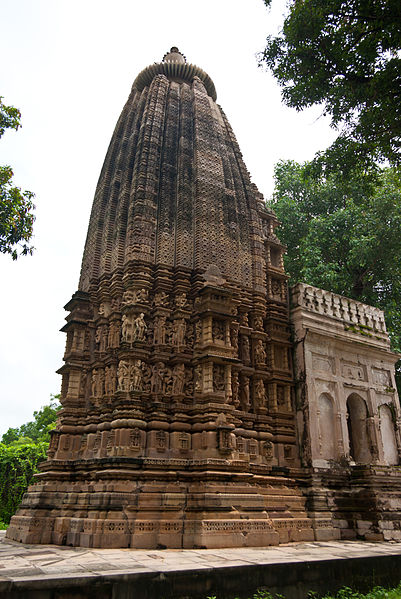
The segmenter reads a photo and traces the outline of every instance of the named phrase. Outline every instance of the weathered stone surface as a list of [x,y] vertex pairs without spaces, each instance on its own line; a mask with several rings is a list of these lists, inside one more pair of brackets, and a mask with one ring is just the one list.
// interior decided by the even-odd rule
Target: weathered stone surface
[[[393,417],[400,414],[391,371],[394,357],[390,352],[381,312],[311,287],[299,287],[293,315],[298,342],[310,331],[303,353],[297,343],[298,408],[296,412],[287,282],[283,266],[284,248],[274,233],[278,223],[249,177],[231,127],[216,100],[214,84],[204,71],[188,63],[174,47],[161,62],[146,68],[135,81],[112,138],[96,190],[84,252],[79,289],[67,304],[66,345],[62,373],[61,410],[57,429],[53,431],[48,457],[8,528],[7,537],[28,543],[49,543],[96,547],[172,548],[261,546],[293,541],[337,538],[340,533],[397,538],[395,518],[398,507],[397,493],[387,497],[390,508],[379,507],[377,498],[389,480],[398,490],[399,421],[394,428]],[[357,486],[375,507],[376,521],[360,515],[360,504],[354,501]],[[346,419],[347,400],[354,434],[351,464]],[[377,481],[379,493],[369,488],[370,480]],[[389,514],[383,519],[376,514],[385,508]],[[342,470],[335,466],[348,459]]]
[[[338,534],[346,538],[358,537],[373,540],[400,538],[399,524],[401,512],[401,478],[398,466],[401,454],[400,422],[401,412],[394,379],[394,364],[399,357],[390,351],[383,313],[378,309],[305,284],[298,284],[292,290],[292,320],[295,332],[298,423],[303,464],[312,467],[309,494],[310,515],[318,519],[330,517]],[[321,531],[316,531],[317,539],[323,539]]]

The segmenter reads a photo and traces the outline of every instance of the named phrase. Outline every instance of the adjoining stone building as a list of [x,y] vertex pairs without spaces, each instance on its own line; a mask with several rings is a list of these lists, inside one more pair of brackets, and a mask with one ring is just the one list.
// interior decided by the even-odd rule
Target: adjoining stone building
[[393,378],[395,355],[390,352],[382,312],[302,284],[293,289],[294,346],[291,330],[287,281],[283,266],[284,247],[274,233],[278,223],[249,176],[230,125],[216,101],[216,90],[210,77],[173,47],[163,60],[139,73],[113,134],[95,194],[84,253],[79,288],[67,305],[67,340],[62,377],[61,411],[58,425],[52,436],[48,458],[11,522],[7,536],[24,542],[67,544],[94,547],[183,547],[262,546],[281,542],[361,536],[368,538],[398,538],[400,411]]

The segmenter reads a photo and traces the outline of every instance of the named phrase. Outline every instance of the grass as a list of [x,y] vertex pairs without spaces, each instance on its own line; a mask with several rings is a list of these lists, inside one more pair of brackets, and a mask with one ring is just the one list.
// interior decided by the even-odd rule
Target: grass
[[[354,590],[348,587],[344,587],[334,594],[326,594],[320,598],[323,599],[401,599],[401,582],[397,587],[389,589],[381,587],[376,587],[367,593],[363,593]],[[285,599],[284,595],[276,594],[272,594],[266,590],[260,589],[248,599]],[[312,592],[307,596],[311,599],[318,599],[319,595],[316,593]],[[218,596],[211,596],[206,599],[218,599]]]

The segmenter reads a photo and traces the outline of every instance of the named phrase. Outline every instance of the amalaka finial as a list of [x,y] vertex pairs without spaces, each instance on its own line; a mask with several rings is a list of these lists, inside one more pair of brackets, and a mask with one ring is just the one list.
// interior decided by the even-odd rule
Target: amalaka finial
[[163,57],[163,62],[185,63],[186,63],[186,57],[181,53],[177,47],[171,47],[170,51],[166,53]]

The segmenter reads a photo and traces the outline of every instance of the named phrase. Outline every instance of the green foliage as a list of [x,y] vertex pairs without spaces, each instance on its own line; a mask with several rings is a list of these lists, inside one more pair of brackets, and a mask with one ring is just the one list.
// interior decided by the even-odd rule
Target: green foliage
[[398,172],[388,167],[378,172],[355,171],[351,177],[346,179],[334,175],[324,176],[312,172],[311,163],[300,164],[290,161],[282,161],[276,166],[275,175],[276,186],[271,206],[282,223],[278,237],[289,247],[284,263],[290,278],[290,284],[302,281],[378,307],[385,311],[387,325],[394,350],[401,352],[401,181]]
[[21,500],[23,495],[31,481],[33,475],[37,470],[37,464],[46,458],[46,452],[48,445],[45,441],[35,444],[29,443],[19,446],[0,444],[0,520],[5,523],[9,523],[11,517],[15,512]]
[[59,395],[51,396],[50,404],[43,407],[39,410],[34,412],[34,419],[18,428],[10,428],[3,436],[0,445],[0,529],[9,523],[11,517],[15,512],[37,469],[38,463],[46,458],[46,453],[50,437],[49,432],[56,427],[57,414],[61,407],[58,403]]
[[[325,115],[330,115],[332,126],[339,131],[339,136],[326,153],[323,161],[335,170],[349,171],[357,164],[387,160],[394,165],[400,165],[401,125],[401,53],[401,3],[397,0],[288,0],[288,13],[284,21],[281,34],[276,37],[268,36],[265,50],[260,54],[260,63],[269,67],[282,88],[283,101],[289,106],[301,110],[315,104],[321,105]],[[264,0],[266,5],[270,5],[272,0]]]
[[34,420],[27,423],[18,428],[9,428],[2,438],[1,443],[7,445],[21,445],[25,443],[48,443],[50,440],[50,431],[56,427],[57,414],[61,407],[58,403],[59,395],[52,396],[49,404],[44,406],[39,410],[33,412]]
[[[10,166],[0,166],[0,253],[9,253],[14,261],[20,255],[32,254],[33,248],[29,243],[32,236],[34,219],[33,211],[35,207],[32,201],[34,194],[29,191],[23,191],[18,187],[14,186],[12,180],[13,172]],[[20,127],[20,119],[21,115],[18,109],[14,107],[4,105],[0,96],[0,137],[4,134],[5,130],[9,128],[16,130]]]
[[[376,587],[366,593],[362,593],[358,591],[354,590],[349,587],[344,587],[334,594],[326,594],[322,599],[401,599],[401,582],[397,587],[389,589],[381,587]],[[272,594],[268,591],[263,589],[258,589],[255,594],[253,594],[251,599],[285,599],[281,594]],[[314,598],[318,597],[317,593],[313,592],[310,592],[307,597]],[[211,596],[206,599],[217,599],[217,596]]]

